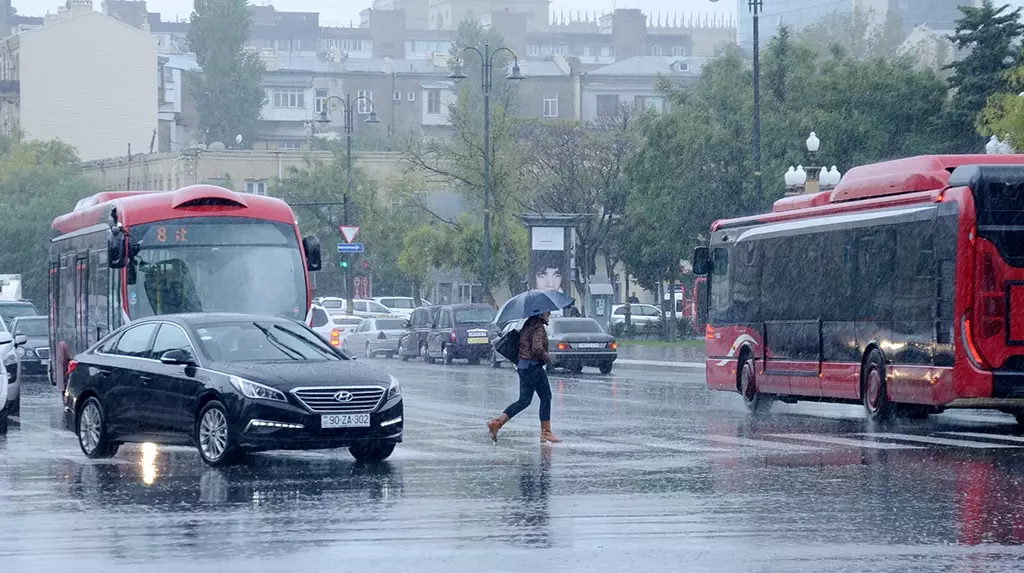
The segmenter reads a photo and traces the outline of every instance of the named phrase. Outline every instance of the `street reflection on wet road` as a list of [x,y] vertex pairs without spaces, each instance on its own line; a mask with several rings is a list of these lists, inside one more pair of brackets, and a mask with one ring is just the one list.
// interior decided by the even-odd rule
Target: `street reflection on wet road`
[[517,388],[512,371],[457,364],[447,367],[380,359],[370,361],[401,378],[406,399],[406,440],[387,463],[357,465],[345,451],[265,453],[254,456],[247,465],[223,469],[206,468],[193,449],[145,444],[127,446],[112,460],[90,461],[80,453],[73,435],[58,428],[57,396],[46,382],[26,383],[22,416],[0,440],[0,562],[2,571],[254,571],[632,571],[658,568],[669,571],[1017,571],[1024,554],[1024,441],[1009,415],[971,412],[951,413],[883,428],[871,427],[856,407],[812,404],[780,405],[764,421],[747,418],[738,396],[707,391],[701,374],[679,370],[620,369],[612,375],[553,376],[553,422],[565,444],[540,445],[536,403],[504,428],[498,446],[492,445],[483,423],[515,398]]

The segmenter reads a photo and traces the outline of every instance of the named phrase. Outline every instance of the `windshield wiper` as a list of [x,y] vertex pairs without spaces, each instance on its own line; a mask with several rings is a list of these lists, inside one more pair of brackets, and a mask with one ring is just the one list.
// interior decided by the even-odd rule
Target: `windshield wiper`
[[330,358],[336,358],[336,355],[327,352],[322,349],[309,340],[297,333],[285,328],[278,324],[275,324],[274,328],[286,333],[299,340],[325,357]]
[[304,360],[305,358],[300,352],[282,342],[268,329],[255,322],[254,321],[254,326],[260,330],[274,346],[294,360]]

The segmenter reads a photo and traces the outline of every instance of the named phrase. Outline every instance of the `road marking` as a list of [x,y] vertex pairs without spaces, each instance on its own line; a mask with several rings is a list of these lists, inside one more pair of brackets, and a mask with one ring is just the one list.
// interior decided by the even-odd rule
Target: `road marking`
[[1019,436],[1001,435],[973,432],[938,432],[943,434],[986,439],[1009,441],[1019,443],[1024,443],[1024,437]]
[[887,450],[918,449],[924,449],[918,446],[914,446],[899,444],[894,444],[869,440],[860,440],[831,436],[812,434],[769,434],[775,437],[816,442],[858,448],[865,448]]
[[691,369],[705,369],[705,363],[684,362],[666,361],[655,361],[631,359],[620,359],[615,360],[615,364],[642,366],[648,366],[669,367]]
[[1019,446],[1004,444],[987,443],[971,441],[903,434],[885,433],[864,433],[859,435],[869,436],[886,439],[916,442],[939,445],[952,446],[979,449],[1000,449],[1019,448],[1024,446]]
[[820,447],[808,445],[799,445],[746,438],[732,436],[714,435],[709,435],[707,439],[712,442],[717,442],[735,445],[748,446],[756,448],[766,448],[785,451],[800,452],[819,451]]

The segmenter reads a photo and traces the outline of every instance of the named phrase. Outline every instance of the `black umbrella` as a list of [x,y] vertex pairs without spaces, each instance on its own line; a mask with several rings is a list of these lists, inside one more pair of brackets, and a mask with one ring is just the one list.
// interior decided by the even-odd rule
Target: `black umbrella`
[[500,327],[510,322],[569,307],[576,302],[573,298],[561,292],[552,290],[531,290],[515,296],[508,300],[500,309],[495,321]]

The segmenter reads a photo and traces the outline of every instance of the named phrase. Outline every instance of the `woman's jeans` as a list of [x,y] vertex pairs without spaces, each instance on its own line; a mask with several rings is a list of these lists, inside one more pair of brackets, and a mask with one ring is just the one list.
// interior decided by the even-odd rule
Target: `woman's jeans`
[[525,409],[531,404],[534,392],[540,399],[540,410],[539,415],[541,423],[550,421],[552,395],[547,375],[543,364],[534,364],[522,369],[518,369],[520,384],[520,395],[518,400],[506,408],[504,412],[510,419]]

